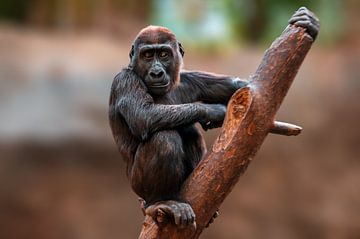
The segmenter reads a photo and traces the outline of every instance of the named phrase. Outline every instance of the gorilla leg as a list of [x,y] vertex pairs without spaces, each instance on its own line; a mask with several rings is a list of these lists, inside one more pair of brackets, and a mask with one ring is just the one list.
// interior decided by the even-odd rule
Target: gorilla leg
[[140,144],[137,150],[130,175],[131,184],[134,190],[137,194],[145,199],[148,204],[151,204],[157,201],[162,200],[176,199],[177,198],[180,187],[185,179],[185,174],[184,161],[185,155],[183,150],[183,146],[181,138],[177,131],[172,130],[156,132],[150,139]]
[[181,128],[178,131],[182,139],[184,152],[185,152],[186,157],[184,162],[185,168],[186,177],[190,176],[189,175],[194,169],[200,161],[206,152],[206,147],[205,142],[201,133],[194,125],[189,126]]
[[130,176],[131,183],[134,190],[137,194],[145,199],[145,213],[149,215],[156,221],[158,216],[159,211],[164,212],[172,218],[175,224],[183,227],[194,224],[195,218],[195,214],[189,204],[177,201],[180,188],[183,182],[186,178],[184,161],[185,155],[182,140],[178,132],[173,130],[161,131],[156,133],[147,141],[139,145],[137,152],[135,156],[134,162]]

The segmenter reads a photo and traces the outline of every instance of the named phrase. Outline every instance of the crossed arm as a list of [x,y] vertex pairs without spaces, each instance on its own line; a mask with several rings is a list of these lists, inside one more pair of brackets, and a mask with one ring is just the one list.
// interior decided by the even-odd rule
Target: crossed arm
[[117,112],[122,115],[129,127],[132,134],[142,140],[145,140],[154,132],[167,129],[173,129],[185,125],[192,124],[198,122],[205,124],[212,121],[222,121],[224,117],[226,110],[224,106],[217,104],[190,103],[170,105],[156,104],[151,96],[146,92],[146,87],[138,76],[130,70],[124,69],[116,76],[112,88],[112,95],[116,96],[113,103]]

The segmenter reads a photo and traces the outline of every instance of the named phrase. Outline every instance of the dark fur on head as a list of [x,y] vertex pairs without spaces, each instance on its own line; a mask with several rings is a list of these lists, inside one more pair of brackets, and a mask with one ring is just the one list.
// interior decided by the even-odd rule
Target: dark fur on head
[[[140,58],[140,51],[141,47],[146,46],[168,45],[171,49],[171,62],[167,65],[162,68],[165,70],[166,78],[167,76],[170,82],[170,85],[166,91],[160,91],[161,95],[177,86],[180,80],[180,70],[183,64],[183,60],[184,50],[182,46],[177,40],[175,35],[167,28],[159,26],[148,26],[140,31],[133,42],[131,50],[129,54],[130,58],[130,62],[129,67],[133,69],[145,83],[149,82],[148,78],[149,72],[154,68],[150,68],[147,64],[141,64],[143,63]],[[151,93],[151,88],[149,88],[150,92]],[[151,94],[155,95],[155,93]]]
[[129,54],[130,59],[132,59],[135,53],[135,49],[137,49],[138,48],[140,44],[157,44],[171,42],[175,50],[176,48],[180,53],[182,57],[184,56],[185,52],[183,47],[181,43],[177,41],[175,34],[169,29],[165,27],[160,26],[156,26],[150,25],[150,26],[143,28],[138,34],[133,42],[131,50]]

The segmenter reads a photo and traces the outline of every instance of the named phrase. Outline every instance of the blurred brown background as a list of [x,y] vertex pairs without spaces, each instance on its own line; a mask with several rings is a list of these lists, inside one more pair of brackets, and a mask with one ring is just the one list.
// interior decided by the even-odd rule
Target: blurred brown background
[[[128,54],[132,40],[140,29],[149,24],[158,24],[171,27],[185,47],[185,67],[190,68],[246,77],[255,71],[264,51],[287,24],[287,20],[296,9],[304,5],[316,12],[321,19],[322,27],[318,41],[314,44],[278,114],[277,119],[302,125],[304,132],[298,137],[269,136],[245,174],[220,209],[220,216],[211,227],[204,232],[202,238],[333,238],[360,239],[360,130],[359,126],[360,106],[359,100],[360,80],[360,3],[355,0],[320,0],[316,1],[264,0],[185,1],[175,0],[132,1],[128,0],[65,0],[0,0],[0,239],[105,239],[136,238],[143,219],[136,196],[131,190],[124,172],[124,164],[117,153],[107,121],[107,104],[109,91],[113,76],[128,63]],[[205,134],[209,146],[219,132],[215,130]]]

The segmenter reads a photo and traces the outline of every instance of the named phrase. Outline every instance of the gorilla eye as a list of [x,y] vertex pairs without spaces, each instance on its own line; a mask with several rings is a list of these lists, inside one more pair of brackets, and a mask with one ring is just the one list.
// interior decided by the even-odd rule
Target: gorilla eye
[[149,51],[145,52],[144,52],[143,56],[147,59],[152,59],[154,55],[154,53]]
[[168,53],[164,51],[160,52],[159,56],[160,58],[164,58],[168,57]]

